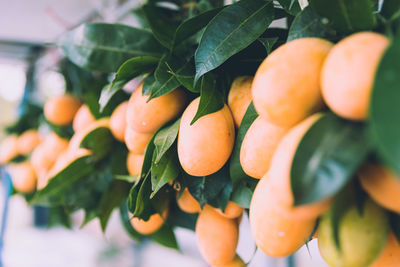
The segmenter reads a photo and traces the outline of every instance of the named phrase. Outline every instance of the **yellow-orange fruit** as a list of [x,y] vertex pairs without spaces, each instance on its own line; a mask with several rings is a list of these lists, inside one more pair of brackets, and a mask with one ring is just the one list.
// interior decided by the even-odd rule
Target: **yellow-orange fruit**
[[144,155],[142,154],[135,154],[131,152],[130,152],[127,157],[127,167],[129,174],[133,176],[138,175],[140,174],[142,167],[144,159]]
[[140,133],[153,133],[159,129],[163,125],[167,122],[178,116],[186,105],[186,97],[184,91],[179,88],[165,95],[152,99],[148,101],[149,97],[148,95],[142,96],[142,90],[143,82],[132,94],[129,100],[126,114],[127,126]]
[[315,218],[322,214],[329,209],[331,202],[330,198],[317,202],[311,204],[301,205],[294,207],[294,199],[290,184],[291,178],[291,170],[292,162],[299,144],[304,135],[308,130],[321,116],[321,114],[314,114],[303,121],[291,129],[283,138],[276,149],[276,150],[271,161],[270,169],[257,186],[262,191],[261,187],[267,187],[266,181],[261,181],[271,179],[269,186],[275,191],[280,193],[277,196],[277,201],[290,212],[287,216],[294,216],[303,219]]
[[232,113],[236,128],[240,128],[239,127],[248,107],[252,101],[251,86],[253,80],[253,76],[240,76],[235,79],[232,84],[228,96],[228,105]]
[[400,179],[395,172],[383,166],[375,164],[366,164],[359,170],[358,174],[359,180],[364,190],[369,194],[372,199],[385,208],[395,212],[400,213]]
[[388,237],[388,241],[384,250],[375,262],[371,265],[368,267],[396,267],[400,266],[400,245],[393,232],[391,232]]
[[92,123],[96,120],[94,116],[92,114],[90,110],[87,105],[82,105],[78,110],[75,115],[73,120],[73,124],[72,124],[74,132],[77,132],[82,130],[86,127]]
[[125,142],[130,152],[137,154],[144,154],[145,151],[147,146],[154,134],[155,133],[139,133],[132,129],[128,127],[127,126],[125,133]]
[[22,155],[27,155],[32,152],[35,147],[41,142],[41,139],[37,131],[38,130],[27,130],[22,134],[18,137],[17,144],[18,153]]
[[30,160],[34,168],[38,175],[44,171],[48,171],[52,167],[59,155],[63,153],[67,149],[69,144],[68,140],[60,137],[52,132],[45,136],[43,142],[36,147],[32,153]]
[[198,217],[195,230],[196,234],[198,247],[204,260],[211,265],[222,265],[231,262],[234,258],[238,240],[238,224],[235,220],[229,219],[221,215],[211,206],[205,205]]
[[249,128],[243,140],[240,152],[240,163],[245,173],[251,177],[259,179],[265,175],[270,166],[271,160],[276,148],[281,140],[288,130],[288,129],[273,124],[265,120],[261,117],[258,117]]
[[284,257],[293,253],[297,250],[305,243],[312,232],[316,222],[316,217],[312,218],[299,218],[292,215],[290,210],[279,201],[280,193],[267,185],[271,182],[265,177],[260,180],[256,188],[251,200],[249,217],[250,227],[254,241],[261,250],[266,254],[272,257]]
[[188,174],[195,176],[207,176],[220,170],[229,158],[234,145],[235,133],[235,129],[231,113],[229,109],[226,105],[219,111],[206,115],[197,120],[193,125],[189,125],[197,112],[200,98],[196,98],[186,109],[182,116],[180,124],[178,140],[178,154],[181,165]]
[[236,255],[234,259],[230,262],[226,264],[218,265],[213,265],[213,267],[245,267],[247,266],[244,262],[240,257],[241,256]]
[[301,38],[289,42],[281,46],[270,54],[263,62],[257,70],[252,86],[253,103],[258,113],[266,119],[280,126],[289,127],[294,125],[301,121],[308,116],[318,111],[323,107],[323,103],[319,83],[319,78],[323,63],[327,55],[333,44],[328,41],[317,38]]
[[44,115],[46,119],[50,122],[55,125],[65,125],[70,124],[73,120],[76,113],[81,105],[81,101],[77,98],[71,95],[66,94],[66,95],[57,96],[47,101],[44,106]]
[[112,133],[116,139],[122,142],[124,141],[124,139],[126,128],[126,116],[128,104],[128,100],[118,105],[114,111],[113,112],[110,118],[110,129]]
[[244,208],[237,204],[232,201],[229,201],[223,212],[219,209],[216,209],[217,211],[218,212],[225,217],[230,219],[234,219],[240,217],[242,214],[244,210]]
[[71,154],[74,150],[75,151],[79,150],[81,143],[86,136],[95,129],[104,127],[106,128],[110,128],[110,119],[108,118],[102,118],[100,119],[95,121],[91,123],[84,128],[80,131],[75,133],[72,137],[69,143],[68,150]]
[[388,38],[381,34],[370,32],[361,32],[349,36],[335,45],[328,55],[324,64],[321,76],[321,84],[323,97],[329,107],[338,115],[348,119],[359,120],[364,120],[368,116],[370,96],[377,67],[382,56],[389,43]]
[[138,232],[144,235],[152,234],[153,233],[160,229],[168,215],[168,209],[165,209],[162,213],[162,217],[161,215],[157,213],[150,216],[149,220],[146,221],[138,218],[132,218],[130,222],[131,222],[132,227]]
[[0,164],[4,164],[7,163],[18,155],[18,137],[14,135],[12,135],[7,137],[1,142],[0,147]]
[[187,188],[185,188],[181,196],[177,199],[177,203],[180,209],[188,213],[197,213],[201,211],[201,208],[199,202],[192,196]]
[[13,186],[16,190],[22,193],[30,193],[34,191],[36,186],[36,177],[35,172],[30,162],[27,161],[23,162],[14,164],[10,164],[7,168],[7,170],[10,175],[12,180]]

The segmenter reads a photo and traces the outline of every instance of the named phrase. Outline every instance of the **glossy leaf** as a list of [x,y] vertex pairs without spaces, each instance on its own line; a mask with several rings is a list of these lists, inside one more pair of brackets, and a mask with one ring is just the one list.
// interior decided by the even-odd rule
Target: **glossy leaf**
[[102,90],[99,102],[100,106],[100,110],[103,110],[112,97],[119,90],[128,82],[132,79],[138,76],[149,72],[155,69],[159,60],[159,57],[147,56],[139,56],[130,59],[124,62],[119,68],[114,79],[110,85],[106,87]]
[[296,15],[301,11],[300,5],[298,0],[278,0],[278,1],[282,7],[283,7],[286,12],[290,14],[295,16]]
[[192,57],[190,60],[181,67],[179,69],[179,73],[172,69],[168,71],[178,80],[180,84],[190,91],[194,93],[199,93],[200,91],[200,87],[198,86],[194,87],[193,84],[194,84],[195,70],[194,60]]
[[155,150],[154,155],[155,153],[156,157],[153,156],[154,160],[152,161],[157,164],[167,151],[168,151],[175,141],[178,135],[179,127],[180,123],[180,119],[179,119],[172,124],[162,129],[155,135],[154,140]]
[[140,56],[151,56],[160,57],[164,49],[157,41],[150,32],[124,25],[116,24],[94,23],[84,24],[75,29],[64,34],[58,43],[63,49],[68,58],[78,66],[94,71],[105,72],[116,72],[120,65],[130,58]]
[[157,243],[166,247],[176,249],[178,250],[178,244],[174,233],[172,228],[168,225],[164,224],[158,231],[153,234],[150,235],[149,238]]
[[112,148],[113,140],[112,134],[109,128],[104,127],[100,127],[95,129],[86,135],[82,141],[79,147],[86,148],[92,151],[93,156],[97,159],[99,159],[103,158],[110,152]]
[[382,6],[382,8],[380,14],[386,18],[386,19],[393,20],[400,17],[400,1],[396,0],[384,0]]
[[150,95],[153,90],[153,86],[154,88],[156,81],[156,77],[155,79],[154,73],[149,75],[144,79],[142,90],[142,95]]
[[154,5],[150,4],[145,4],[142,8],[145,15],[148,23],[156,39],[165,47],[169,49],[172,47],[172,42],[175,31],[178,25],[171,20],[166,13],[165,15],[166,9],[158,7]]
[[271,52],[274,45],[275,45],[279,38],[277,37],[273,37],[271,38],[258,38],[258,41],[263,44],[263,45],[265,48],[267,52],[267,54],[271,54],[269,53]]
[[242,207],[246,209],[250,208],[250,204],[253,193],[258,182],[258,180],[250,177],[247,178],[242,180],[241,180],[236,184],[231,196],[231,200]]
[[178,157],[176,147],[172,147],[172,148],[165,152],[158,162],[156,162],[157,153],[153,153],[153,163],[151,169],[151,176],[152,192],[149,198],[153,198],[162,187],[169,182],[177,178],[180,173],[180,166]]
[[371,97],[370,112],[370,129],[371,135],[379,153],[383,158],[386,164],[392,168],[400,176],[400,127],[396,114],[400,114],[400,108],[399,104],[400,96],[400,46],[400,34],[398,34],[390,47],[386,51],[380,63],[375,77],[375,81]]
[[307,204],[319,201],[332,196],[342,189],[354,175],[357,170],[364,161],[371,150],[371,146],[368,139],[364,125],[360,123],[347,121],[330,113],[323,116],[314,123],[302,139],[296,151],[291,168],[291,186],[294,197],[295,205]]
[[216,76],[208,74],[202,77],[197,85],[200,89],[200,100],[198,108],[196,113],[193,119],[190,124],[193,124],[201,117],[214,112],[218,111],[224,107],[224,94],[217,86]]
[[259,37],[268,27],[273,20],[274,16],[274,9],[271,1],[257,0],[242,0],[225,8],[213,18],[206,28],[202,37],[198,48],[195,55],[196,69],[195,83],[206,73],[218,67],[233,55],[247,47]]
[[216,8],[204,12],[198,15],[188,19],[182,22],[177,28],[174,34],[172,45],[173,47],[185,40],[193,35],[198,32],[208,24],[212,18],[216,16],[222,9],[223,8]]
[[311,0],[310,4],[315,11],[321,16],[327,18],[332,27],[341,33],[350,33],[358,31],[369,30],[373,29],[377,23],[376,17],[374,13],[374,4],[372,0]]
[[184,212],[179,208],[175,202],[172,202],[170,206],[169,215],[167,219],[167,223],[176,227],[180,227],[188,229],[194,231],[198,215],[199,214],[191,214]]
[[313,37],[326,38],[330,35],[332,30],[330,30],[328,25],[322,23],[322,18],[309,6],[308,6],[300,12],[295,18],[290,27],[287,41],[289,41],[300,38],[307,37]]
[[242,120],[241,124],[237,133],[234,148],[231,155],[230,162],[230,166],[229,168],[230,172],[230,176],[232,180],[234,187],[242,180],[246,180],[246,179],[250,178],[243,170],[240,163],[240,151],[242,143],[247,132],[251,125],[258,116],[258,115],[254,107],[253,103],[251,103],[248,108]]

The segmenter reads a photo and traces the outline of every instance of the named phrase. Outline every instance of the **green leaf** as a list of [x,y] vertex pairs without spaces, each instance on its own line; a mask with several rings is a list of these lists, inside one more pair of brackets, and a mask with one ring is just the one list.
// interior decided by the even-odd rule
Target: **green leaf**
[[310,4],[315,11],[321,16],[327,18],[332,27],[341,33],[347,34],[352,32],[370,30],[376,26],[377,22],[374,12],[374,4],[372,0],[311,0]]
[[298,0],[278,0],[278,1],[280,4],[288,14],[294,15],[294,16],[298,14],[301,10]]
[[400,1],[396,0],[384,0],[382,6],[382,8],[380,14],[385,17],[385,18],[390,20],[394,20],[399,17],[400,17]]
[[330,30],[328,25],[322,23],[322,18],[310,7],[312,6],[308,6],[298,14],[295,18],[290,27],[287,41],[289,41],[300,38],[308,37],[312,37],[327,38],[334,33]]
[[172,45],[172,47],[174,47],[190,37],[201,30],[202,29],[209,23],[211,19],[215,17],[222,9],[220,6],[219,8],[211,9],[191,18],[187,19],[180,24],[177,28],[174,34]]
[[63,49],[68,58],[78,66],[94,71],[105,72],[116,72],[120,65],[130,58],[140,56],[149,56],[160,57],[164,49],[160,45],[150,32],[120,24],[92,23],[88,24],[84,24],[75,29],[64,34],[58,43]]
[[202,37],[198,48],[195,55],[196,69],[195,83],[206,73],[218,67],[233,55],[247,47],[259,37],[268,27],[273,20],[274,16],[274,9],[271,1],[257,0],[242,0],[225,8],[212,19],[206,28]]
[[164,13],[168,10],[149,4],[145,4],[142,8],[147,19],[147,21],[156,39],[166,48],[171,49],[173,37],[176,29],[178,25],[171,20],[169,16]]
[[250,177],[246,179],[240,180],[238,184],[236,184],[231,196],[231,200],[242,207],[247,209],[250,208],[250,204],[253,193],[258,182],[258,179],[254,179]]
[[179,69],[179,73],[176,72],[176,70],[170,69],[169,71],[178,81],[178,82],[191,92],[195,93],[199,93],[200,89],[200,87],[199,86],[193,87],[195,74],[195,69],[194,60],[192,57],[190,60],[181,67]]
[[112,148],[113,143],[113,139],[112,134],[109,128],[104,127],[100,127],[95,129],[86,135],[82,141],[80,145],[80,147],[90,149],[92,152],[93,156],[97,159],[101,159],[108,155]]
[[158,97],[166,94],[172,91],[177,88],[180,84],[178,80],[170,72],[171,69],[177,69],[177,74],[184,65],[184,64],[179,58],[169,55],[163,57],[160,61],[154,74],[156,82],[152,84],[150,95],[150,99]]
[[202,76],[198,84],[200,91],[200,100],[198,108],[196,113],[193,119],[190,124],[192,125],[201,117],[214,112],[218,111],[224,107],[224,94],[220,88],[217,88],[217,84],[216,77],[210,73],[209,74]]
[[127,198],[129,191],[129,183],[119,180],[113,180],[110,186],[107,190],[102,197],[97,210],[97,215],[100,220],[100,224],[103,232],[105,232],[108,221],[114,208],[119,207],[123,201]]
[[39,127],[40,121],[40,116],[43,112],[43,109],[39,106],[29,101],[27,101],[20,104],[19,111],[18,120],[12,124],[6,127],[5,131],[8,135],[15,134],[19,135],[26,131],[27,130],[32,129],[36,129]]
[[139,56],[130,59],[126,61],[120,66],[112,83],[103,89],[99,100],[100,110],[103,110],[112,97],[117,92],[128,82],[132,79],[136,77],[154,70],[159,60],[159,57],[147,56]]
[[400,176],[400,126],[395,114],[400,114],[400,105],[399,107],[400,91],[400,34],[398,34],[390,47],[385,52],[378,67],[371,97],[370,108],[370,129],[371,135],[379,153],[382,157],[387,165],[391,167]]
[[[232,190],[232,185],[231,180],[229,176],[229,170],[226,164],[223,168],[217,172],[208,176],[197,177],[191,176],[185,172],[183,175],[183,180],[184,184],[192,195],[199,203],[202,207],[206,204],[210,204],[217,208],[224,210],[227,203]],[[216,201],[219,197],[221,201]]]
[[274,45],[275,45],[279,38],[280,37],[273,37],[271,38],[258,38],[258,41],[263,44],[267,52],[267,54],[270,54]]
[[142,91],[142,95],[150,95],[153,90],[153,89],[156,85],[156,79],[154,73],[149,75],[145,78],[145,79],[143,83]]
[[94,171],[95,167],[91,160],[91,156],[85,156],[75,160],[50,180],[46,187],[39,191],[37,191],[33,198],[30,202],[30,204],[35,205],[42,205],[46,206],[56,204],[60,204],[58,196],[64,194],[65,190],[69,188],[77,181],[83,178],[89,174]]
[[154,241],[166,247],[171,248],[178,250],[180,250],[179,249],[175,235],[172,228],[168,225],[164,224],[158,231],[153,234],[149,235],[149,238]]
[[176,149],[176,147],[172,147],[172,148],[165,152],[158,162],[156,162],[157,153],[153,153],[153,163],[151,169],[151,176],[152,192],[149,198],[153,198],[162,187],[170,181],[176,179],[180,173],[180,166]]
[[240,181],[245,180],[250,178],[243,170],[240,161],[240,151],[242,143],[247,132],[251,125],[258,116],[258,115],[254,107],[253,103],[251,103],[248,108],[242,120],[241,124],[237,133],[234,148],[231,155],[230,161],[230,165],[229,169],[234,188]]
[[319,201],[332,196],[342,189],[354,175],[357,170],[364,161],[371,150],[364,125],[356,122],[347,121],[329,113],[317,120],[306,133],[302,139],[297,149],[292,163],[291,172],[291,186],[294,197],[295,205],[307,204]]
[[392,231],[396,237],[397,240],[400,244],[400,215],[399,215],[395,213],[391,213],[389,214],[391,229]]
[[194,231],[198,215],[199,214],[190,214],[182,211],[177,205],[175,201],[170,205],[169,215],[167,219],[167,223],[174,226],[175,227],[180,227],[188,229]]
[[156,134],[154,138],[155,152],[155,159],[152,161],[157,164],[170,147],[172,146],[176,139],[178,135],[179,127],[180,123],[180,119],[179,119],[172,124],[162,129]]
[[50,127],[51,131],[55,133],[60,137],[65,139],[69,139],[73,136],[74,132],[72,126],[73,125],[69,125],[61,126],[55,125],[48,121],[43,117],[46,124]]
[[[129,99],[131,94],[126,92],[123,90],[119,90],[112,96],[101,110],[101,111],[99,115],[100,118],[106,117],[110,117],[118,105],[120,105],[122,102],[130,100]],[[97,99],[97,101],[99,112],[100,110],[99,99]]]
[[134,212],[133,213],[133,217],[137,217],[144,220],[149,220],[150,216],[156,213],[153,206],[151,200],[150,202],[151,188],[151,177],[152,176],[148,175],[143,179],[143,181],[140,185],[139,189],[137,193]]

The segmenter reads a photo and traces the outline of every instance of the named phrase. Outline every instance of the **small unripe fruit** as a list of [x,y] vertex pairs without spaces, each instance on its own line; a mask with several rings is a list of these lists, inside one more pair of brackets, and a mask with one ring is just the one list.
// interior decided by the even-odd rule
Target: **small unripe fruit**
[[44,106],[44,115],[47,120],[52,124],[61,126],[70,124],[73,120],[76,113],[81,105],[81,101],[77,98],[71,95],[60,95],[62,96],[55,97],[47,101]]
[[384,250],[380,255],[378,259],[371,265],[368,267],[395,267],[400,266],[400,246],[399,242],[393,232],[390,232],[388,240],[386,246]]

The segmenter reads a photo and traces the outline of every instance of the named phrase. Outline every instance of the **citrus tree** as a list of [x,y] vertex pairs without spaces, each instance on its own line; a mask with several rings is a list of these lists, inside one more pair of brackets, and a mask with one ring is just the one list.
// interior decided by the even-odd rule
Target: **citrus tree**
[[[295,0],[242,0],[226,5],[222,1],[204,0],[194,1],[182,0],[164,1],[150,0],[131,12],[141,27],[118,24],[96,23],[84,24],[64,34],[57,42],[66,56],[58,66],[66,81],[67,94],[49,100],[41,107],[26,101],[19,120],[8,128],[9,136],[0,146],[0,163],[6,164],[17,192],[25,195],[30,204],[56,208],[66,215],[78,210],[86,212],[83,225],[97,217],[104,231],[112,211],[118,208],[128,234],[137,241],[147,238],[169,247],[178,248],[173,228],[184,227],[196,232],[198,246],[205,261],[214,266],[245,265],[236,254],[239,225],[243,211],[249,212],[250,226],[255,243],[265,253],[274,257],[288,256],[317,236],[321,254],[330,266],[398,266],[400,262],[400,137],[400,122],[400,2],[396,0],[312,0],[302,4]],[[35,129],[42,123],[52,130],[43,137]],[[132,92],[125,90],[134,80],[138,87]]]

